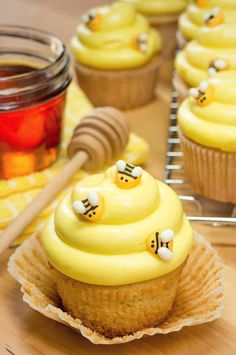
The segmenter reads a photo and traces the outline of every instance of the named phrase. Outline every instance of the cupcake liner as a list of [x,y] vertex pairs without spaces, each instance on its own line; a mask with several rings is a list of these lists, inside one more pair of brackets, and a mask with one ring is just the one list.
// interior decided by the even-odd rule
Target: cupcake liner
[[77,80],[81,88],[86,94],[94,106],[113,106],[122,109],[129,109],[144,105],[153,99],[158,75],[158,69],[161,63],[161,56],[156,56],[151,62],[140,68],[125,70],[110,71],[106,70],[99,70],[85,66],[77,62],[76,67]]
[[151,15],[147,16],[148,19],[150,24],[155,27],[155,26],[164,25],[169,25],[174,23],[177,27],[177,23],[179,16],[179,14],[174,14],[170,15]]
[[175,90],[177,91],[178,95],[178,100],[180,104],[183,100],[189,96],[189,86],[185,84],[183,80],[182,80],[178,74],[179,73],[175,73],[174,78],[173,76],[173,81],[172,83]]
[[163,46],[163,54],[164,58],[169,58],[174,56],[175,51],[177,47],[176,35],[177,25],[177,17],[173,17],[172,20],[170,18],[167,22],[167,15],[166,17],[166,21],[165,23],[163,18],[161,21],[158,17],[150,17],[150,22],[152,25],[154,27],[160,32],[162,40]]
[[177,44],[177,48],[180,50],[184,48],[188,42],[188,41],[184,36],[179,29],[176,32],[176,38]]
[[23,293],[23,300],[33,308],[47,317],[55,320],[79,332],[85,337],[95,344],[105,344],[109,345],[129,342],[147,335],[164,334],[180,330],[185,326],[191,326],[212,321],[221,316],[221,312],[223,305],[222,266],[216,252],[206,240],[202,236],[195,234],[194,246],[184,267],[180,279],[175,302],[173,308],[164,322],[157,327],[143,329],[133,334],[120,337],[110,338],[106,338],[100,334],[84,326],[80,320],[72,317],[61,308],[56,289],[54,274],[50,268],[45,255],[40,244],[39,237],[33,237],[24,242],[15,252],[9,260],[8,269],[11,275],[22,285],[21,289]]
[[[155,326],[163,321],[172,308],[178,286],[179,280],[184,264],[184,262],[181,266],[169,273],[151,280],[136,283],[128,285],[110,286],[106,286],[92,285],[80,282],[62,274],[54,269],[56,277],[57,291],[60,296],[65,310],[76,318],[80,318],[84,325],[91,328],[109,338],[126,335],[137,331],[144,328]],[[139,301],[145,299],[145,303]]]
[[179,134],[184,155],[184,165],[185,173],[189,183],[194,191],[198,194],[217,201],[225,202],[236,203],[235,174],[236,176],[236,153],[225,152],[212,148],[203,146],[190,140],[179,130]]

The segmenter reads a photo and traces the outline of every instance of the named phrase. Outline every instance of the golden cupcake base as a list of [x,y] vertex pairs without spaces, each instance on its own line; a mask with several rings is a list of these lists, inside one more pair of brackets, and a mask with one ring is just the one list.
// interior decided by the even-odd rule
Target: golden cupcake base
[[188,41],[184,36],[178,28],[176,32],[176,36],[177,46],[179,50],[180,50],[184,48],[188,42]]
[[189,184],[196,193],[205,197],[222,202],[236,203],[235,174],[236,176],[236,153],[224,152],[218,149],[203,146],[188,139],[179,129],[179,135],[181,140],[181,144],[184,156],[184,167],[186,176]]
[[21,289],[23,293],[23,300],[33,308],[47,317],[59,322],[79,332],[85,337],[95,344],[117,344],[129,342],[147,335],[164,334],[180,330],[185,326],[191,326],[203,323],[209,322],[221,316],[221,312],[223,307],[222,266],[215,251],[207,241],[199,235],[195,235],[194,246],[185,265],[181,274],[174,304],[166,319],[156,327],[140,329],[132,334],[128,334],[120,337],[107,338],[103,335],[84,325],[80,319],[75,319],[62,308],[58,294],[55,279],[55,274],[49,266],[47,259],[41,246],[38,237],[31,238],[24,242],[15,252],[11,257],[8,265],[8,269],[11,275],[22,285]]
[[179,279],[183,266],[182,266],[170,273],[161,277],[151,280],[123,286],[100,286],[83,283],[72,279],[55,270],[56,276],[57,289],[62,301],[65,310],[75,318],[79,318],[84,325],[104,335],[105,337],[112,338],[116,336],[123,336],[127,334],[133,333],[141,329],[158,325],[162,321],[163,321],[172,307],[176,294]]
[[77,62],[75,66],[77,76],[78,84],[88,97],[94,106],[113,106],[123,110],[135,108],[146,104],[154,98],[156,85],[158,77],[158,70],[161,63],[161,56],[156,56],[151,62],[140,68],[125,70],[100,70],[88,67]]
[[163,56],[166,57],[173,57],[176,49],[177,49],[176,33],[177,29],[177,25],[178,15],[166,15],[164,16],[148,16],[149,23],[159,31],[161,35],[163,46]]
[[178,74],[179,73],[175,73],[174,77],[173,78],[173,86],[176,91],[178,95],[178,100],[180,104],[185,98],[187,98],[189,95],[189,91],[190,87],[189,86],[185,84]]

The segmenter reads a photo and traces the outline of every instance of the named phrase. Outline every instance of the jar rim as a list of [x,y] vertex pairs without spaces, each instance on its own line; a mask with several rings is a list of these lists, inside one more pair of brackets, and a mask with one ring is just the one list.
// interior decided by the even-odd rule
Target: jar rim
[[[4,48],[0,49],[0,54],[7,55],[7,54],[22,55],[28,56],[30,59],[37,58],[39,51],[31,48],[29,44],[44,45],[46,49],[50,51],[50,59],[45,57],[45,53],[44,52],[40,58],[46,62],[46,65],[41,68],[33,69],[28,72],[18,74],[8,75],[0,77],[0,110],[7,110],[17,108],[21,108],[29,103],[29,100],[33,92],[37,93],[35,98],[36,102],[42,101],[46,94],[43,89],[48,82],[48,90],[47,95],[51,95],[56,91],[57,93],[65,89],[71,81],[70,66],[70,59],[65,46],[61,39],[56,35],[47,31],[31,27],[14,25],[0,25],[0,37],[8,37],[17,40],[25,40],[30,47],[25,48],[17,47]],[[40,86],[42,86],[42,90],[40,92]]]

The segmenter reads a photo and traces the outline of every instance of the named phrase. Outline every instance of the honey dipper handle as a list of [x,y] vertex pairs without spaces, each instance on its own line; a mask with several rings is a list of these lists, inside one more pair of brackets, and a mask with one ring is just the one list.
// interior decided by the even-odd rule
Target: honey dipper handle
[[67,185],[69,181],[76,172],[79,169],[85,164],[88,159],[88,154],[84,151],[80,151],[73,156],[73,157],[60,171],[57,175],[52,178],[46,187],[41,190],[40,192],[32,201],[17,217],[2,233],[0,236],[0,255],[12,244],[23,231],[38,215],[58,194]]

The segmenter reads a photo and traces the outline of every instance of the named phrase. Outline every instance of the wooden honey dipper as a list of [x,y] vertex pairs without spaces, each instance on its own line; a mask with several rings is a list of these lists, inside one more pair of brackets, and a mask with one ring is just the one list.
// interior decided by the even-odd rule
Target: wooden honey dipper
[[129,135],[129,127],[126,118],[122,112],[112,107],[95,108],[82,120],[80,124],[75,127],[71,140],[68,147],[68,154],[70,161],[60,171],[57,175],[53,177],[46,187],[41,190],[41,191],[32,201],[0,235],[0,256],[23,231],[37,216],[57,195],[64,188],[75,173],[82,167],[89,170],[101,169],[106,164],[111,163],[120,156],[127,143]]

